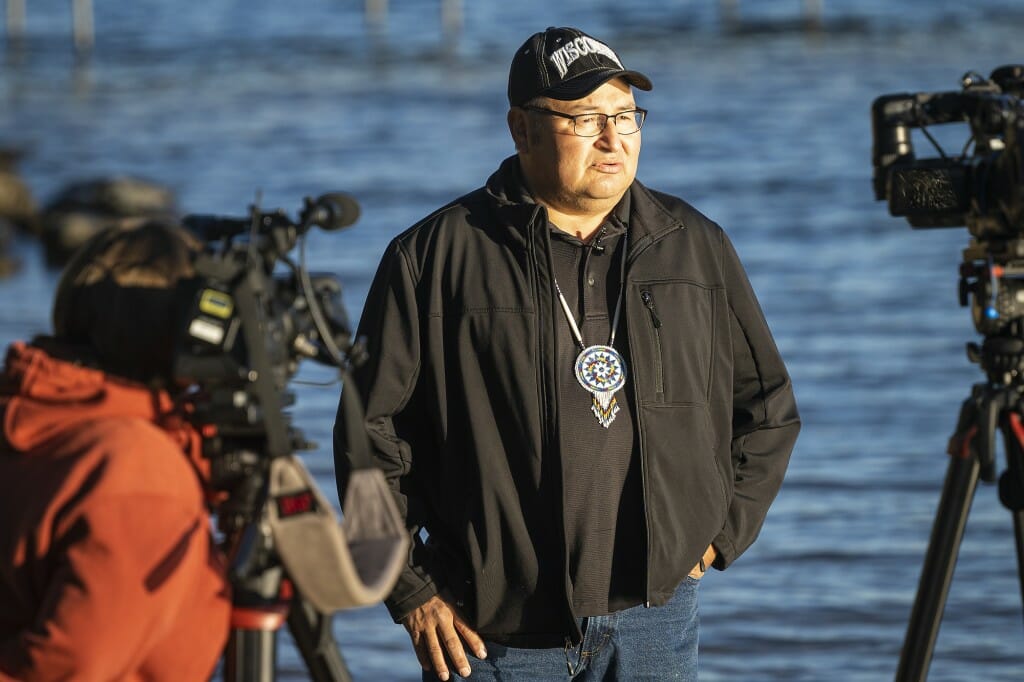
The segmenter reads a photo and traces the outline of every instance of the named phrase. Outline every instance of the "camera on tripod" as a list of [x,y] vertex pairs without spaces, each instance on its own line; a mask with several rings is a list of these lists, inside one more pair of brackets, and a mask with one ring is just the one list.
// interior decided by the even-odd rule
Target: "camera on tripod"
[[[961,78],[962,91],[882,95],[872,105],[874,192],[876,200],[887,200],[892,215],[904,217],[915,228],[966,226],[971,236],[960,266],[959,295],[961,306],[970,305],[975,328],[985,337],[982,343],[967,343],[968,355],[986,373],[986,381],[973,385],[970,397],[964,401],[946,452],[951,456],[896,674],[896,682],[922,682],[926,678],[968,513],[978,481],[996,482],[996,433],[1002,433],[1008,466],[998,480],[1000,502],[1013,513],[1019,577],[1024,590],[1024,103],[1024,65],[1009,65],[996,68],[987,79],[973,72]],[[930,126],[966,121],[971,133],[959,155],[946,154],[929,130]],[[916,128],[936,147],[938,157],[917,159],[910,136]]]
[[[378,603],[390,591],[400,570],[409,541],[382,473],[371,464],[368,441],[355,439],[353,456],[360,464],[349,479],[342,522],[294,452],[312,447],[285,411],[295,400],[288,386],[302,360],[309,359],[337,368],[341,381],[344,418],[362,426],[362,406],[348,373],[361,359],[362,347],[353,341],[336,276],[310,273],[305,265],[305,237],[314,226],[331,231],[353,224],[359,216],[358,204],[345,194],[329,194],[306,200],[296,222],[281,210],[263,212],[253,205],[247,218],[188,215],[183,224],[204,242],[204,250],[195,258],[195,284],[187,293],[185,323],[177,347],[173,372],[180,385],[190,387],[185,398],[190,417],[203,437],[203,454],[210,463],[211,485],[216,491],[215,512],[228,561],[234,608],[224,667],[226,682],[273,679],[277,630],[286,622],[314,680],[348,681],[349,674],[331,633],[330,616],[337,610]],[[300,254],[298,263],[288,254],[298,245]]]
[[[1024,374],[1024,101],[1024,65],[1006,65],[995,69],[987,79],[973,72],[963,75],[961,91],[882,95],[872,104],[874,191],[877,200],[887,200],[892,215],[905,217],[913,228],[928,228],[966,226],[974,239],[964,251],[960,272],[960,303],[971,306],[974,325],[986,338],[982,345],[968,344],[969,357],[1000,381],[1010,381]],[[958,122],[968,124],[971,133],[959,154],[947,154],[930,133],[928,127]],[[911,136],[913,129],[919,129],[936,148],[938,157],[917,158]]]

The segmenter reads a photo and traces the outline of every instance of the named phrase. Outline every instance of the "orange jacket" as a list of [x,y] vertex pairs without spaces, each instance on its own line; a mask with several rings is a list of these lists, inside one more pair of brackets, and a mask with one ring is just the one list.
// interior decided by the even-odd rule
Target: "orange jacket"
[[169,396],[53,358],[38,348],[16,343],[9,349],[0,389],[0,680],[204,680],[210,677],[228,634],[230,604],[222,564],[212,545],[201,482],[183,449],[197,442],[190,428],[174,416]]

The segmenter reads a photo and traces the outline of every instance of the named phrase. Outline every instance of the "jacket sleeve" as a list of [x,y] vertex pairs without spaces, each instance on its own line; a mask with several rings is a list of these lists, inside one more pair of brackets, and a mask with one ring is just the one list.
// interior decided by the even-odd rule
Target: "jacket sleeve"
[[[0,681],[17,680],[24,682],[60,679],[101,680],[121,679],[135,672],[154,646],[182,623],[181,619],[197,588],[197,576],[208,569],[209,536],[201,518],[174,499],[140,495],[119,495],[91,502],[82,512],[71,515],[61,536],[61,555],[40,599],[41,607],[32,625],[8,640],[0,642]],[[224,638],[228,628],[226,599],[221,622],[189,622],[194,629]]]
[[[414,277],[408,255],[396,239],[384,254],[366,300],[359,325],[358,336],[366,340],[366,360],[352,372],[356,387],[364,401],[366,431],[369,438],[371,459],[383,472],[411,537],[409,559],[385,603],[396,623],[440,591],[425,565],[425,547],[420,535],[423,525],[422,501],[412,475],[413,451],[409,425],[416,422],[417,411],[411,403],[419,377],[420,363],[420,312],[417,304]],[[348,428],[340,404],[334,430],[334,460],[339,497],[343,505],[349,473],[355,468],[350,452]]]
[[722,232],[722,265],[726,283],[731,329],[733,368],[733,413],[731,453],[734,470],[733,495],[725,525],[713,542],[719,554],[714,565],[723,570],[752,544],[759,532],[769,507],[780,488],[800,427],[800,423],[790,379],[745,272],[727,236]]

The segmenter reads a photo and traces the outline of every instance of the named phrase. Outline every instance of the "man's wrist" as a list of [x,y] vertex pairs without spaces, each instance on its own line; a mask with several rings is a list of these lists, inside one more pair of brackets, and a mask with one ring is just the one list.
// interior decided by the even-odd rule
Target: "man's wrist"
[[701,573],[706,572],[713,564],[718,555],[718,551],[712,543],[707,548],[701,557],[699,562]]
[[384,602],[386,607],[396,624],[403,624],[407,616],[438,594],[438,590],[433,582],[426,582],[417,590],[405,596],[400,600],[396,601],[392,599],[394,592]]

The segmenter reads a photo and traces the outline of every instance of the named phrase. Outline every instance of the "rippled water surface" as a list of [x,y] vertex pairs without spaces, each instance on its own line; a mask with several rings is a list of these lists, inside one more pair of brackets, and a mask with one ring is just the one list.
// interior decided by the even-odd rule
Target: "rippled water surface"
[[[730,31],[713,2],[637,0],[466,2],[461,34],[444,35],[437,1],[393,1],[385,24],[370,28],[356,0],[308,0],[301,4],[227,0],[199,4],[114,0],[96,3],[97,47],[89,61],[77,63],[70,50],[68,3],[29,3],[26,41],[0,68],[0,145],[25,148],[22,172],[41,202],[70,180],[109,174],[141,175],[172,186],[184,211],[242,215],[258,193],[264,206],[297,210],[302,196],[343,189],[361,201],[363,218],[347,232],[310,236],[311,267],[341,274],[351,315],[357,317],[379,255],[392,236],[437,206],[479,185],[513,148],[504,124],[506,72],[511,53],[531,33],[550,25],[577,25],[613,44],[628,65],[649,74],[656,87],[637,99],[649,111],[639,177],[647,184],[685,197],[728,229],[744,261],[790,368],[805,424],[787,479],[757,544],[728,571],[708,576],[703,590],[702,680],[882,680],[893,676],[946,466],[945,442],[979,372],[964,358],[963,343],[976,337],[968,312],[957,305],[957,270],[966,230],[913,231],[872,199],[869,103],[883,92],[954,90],[962,73],[1019,61],[1024,7],[1014,0],[825,2],[822,31],[802,31],[799,2],[738,3],[745,24]],[[1024,635],[1011,522],[992,486],[981,487],[971,513],[930,676],[931,680],[1024,680]],[[338,615],[335,630],[356,680],[415,680],[420,675],[403,630],[377,607]],[[0,284],[0,343],[45,330],[56,274],[43,266],[39,246],[24,238],[14,244],[23,271]],[[333,491],[329,441],[338,389],[299,386],[296,420],[322,447],[305,457],[324,488]],[[306,672],[286,637],[280,655],[283,679],[304,679]],[[960,150],[965,131],[948,131],[949,149]],[[321,370],[306,368],[304,378],[330,378]]]

